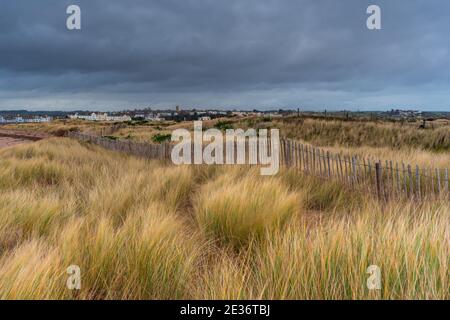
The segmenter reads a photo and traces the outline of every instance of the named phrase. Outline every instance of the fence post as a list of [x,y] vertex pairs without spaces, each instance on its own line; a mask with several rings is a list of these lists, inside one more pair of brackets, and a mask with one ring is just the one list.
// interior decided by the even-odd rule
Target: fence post
[[289,141],[286,139],[284,139],[284,150],[285,162],[285,166],[288,167],[289,163],[288,151],[288,147]]
[[290,155],[290,140],[288,139],[286,139],[286,167],[289,167],[291,162]]
[[289,167],[290,165],[289,150],[290,146],[290,142],[287,138],[285,141],[285,153],[286,167]]
[[413,197],[414,193],[413,182],[411,166],[409,163],[407,167],[408,171],[409,185],[410,190],[409,188],[409,196],[412,197]]
[[319,167],[319,175],[322,176],[322,167],[321,156],[320,149],[317,148],[316,150],[317,156]]
[[314,175],[317,175],[316,160],[316,150],[313,146],[311,149],[312,156],[311,154],[312,158],[312,171]]
[[338,180],[340,179],[339,164],[338,159],[338,155],[336,155],[334,156],[335,170],[335,175],[337,176]]
[[323,166],[324,168],[324,177],[327,176],[327,164],[325,152],[323,149],[322,151]]
[[299,157],[300,163],[299,168],[300,166],[300,171],[305,171],[303,170],[304,166],[303,151],[303,144],[300,144],[299,149]]
[[[282,138],[280,138],[280,166],[284,166],[284,139]],[[235,163],[237,163],[237,147],[236,143],[233,144],[236,146],[234,156],[235,154]]]
[[448,196],[449,188],[449,182],[448,184],[449,180],[448,173],[448,168],[446,168],[445,171],[445,176],[444,174],[445,182],[445,190],[446,196]]
[[311,174],[313,173],[312,169],[313,165],[312,162],[312,154],[314,149],[313,146],[310,146],[307,151],[306,156],[307,156],[308,168],[309,173]]
[[292,153],[293,163],[293,167],[296,168],[297,166],[296,148],[297,141],[296,143],[296,141],[292,141]]
[[352,183],[354,186],[357,180],[356,179],[357,176],[356,169],[355,157],[353,155],[351,158],[351,165],[352,179]]
[[420,170],[417,164],[416,167],[416,176],[417,188],[416,192],[419,200],[421,198],[421,194],[420,177]]
[[301,162],[302,162],[301,166],[303,169],[304,172],[305,170],[305,165],[304,150],[304,146],[302,143],[300,147],[301,158]]
[[305,147],[305,158],[306,170],[309,174],[310,173],[309,166],[309,148],[307,144]]
[[430,186],[429,185],[430,191],[429,189],[430,195],[434,196],[435,194],[435,190],[434,175],[433,171],[434,172],[433,168],[429,167],[431,168],[428,168],[427,173]]
[[342,165],[340,154],[338,154],[339,169],[340,171],[340,179],[343,181],[345,181],[344,176]]
[[382,200],[381,182],[381,166],[379,162],[377,162],[375,163],[376,179],[376,183],[377,193],[379,200]]
[[350,182],[349,177],[349,168],[348,170],[349,162],[349,158],[348,156],[344,156],[345,172],[345,180],[347,184]]
[[395,166],[396,174],[396,186],[397,194],[400,194],[401,190],[400,183],[400,175],[399,171],[398,162],[396,162],[396,168]]
[[364,181],[367,177],[367,173],[366,160],[367,159],[363,158],[363,162],[364,174]]
[[290,143],[290,158],[291,166],[294,167],[295,167],[295,144],[293,140],[291,140]]
[[437,187],[438,195],[442,194],[441,193],[441,184],[440,171],[437,167],[435,170],[436,170],[437,182]]
[[404,192],[407,197],[408,195],[407,183],[407,179],[405,165],[402,161],[402,171],[404,183],[403,182],[404,186]]

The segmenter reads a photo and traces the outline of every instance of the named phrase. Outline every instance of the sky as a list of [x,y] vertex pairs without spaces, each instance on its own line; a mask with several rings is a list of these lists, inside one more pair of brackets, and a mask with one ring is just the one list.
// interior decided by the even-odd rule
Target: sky
[[[42,110],[118,110],[143,107],[162,108],[187,107],[229,109],[271,109],[288,108],[306,110],[384,110],[394,108],[407,108],[436,111],[450,111],[450,0],[228,0],[224,1],[204,0],[41,0],[0,0],[0,110],[15,109]],[[66,8],[73,3],[81,7],[81,30],[68,30],[66,26]],[[366,8],[373,3],[381,8],[381,30],[368,30]]]

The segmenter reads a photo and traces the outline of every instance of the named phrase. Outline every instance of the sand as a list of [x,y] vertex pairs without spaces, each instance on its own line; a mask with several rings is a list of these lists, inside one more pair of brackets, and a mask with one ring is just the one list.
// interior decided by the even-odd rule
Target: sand
[[33,141],[23,139],[7,137],[4,137],[0,136],[0,149],[7,147],[13,146],[19,144],[32,142]]

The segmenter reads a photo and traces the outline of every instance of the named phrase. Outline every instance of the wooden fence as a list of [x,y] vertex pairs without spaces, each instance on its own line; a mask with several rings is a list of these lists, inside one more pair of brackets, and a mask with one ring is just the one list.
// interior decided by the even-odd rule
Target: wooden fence
[[322,149],[300,143],[287,139],[281,139],[281,163],[287,167],[294,167],[309,174],[329,179],[339,180],[354,188],[361,187],[367,187],[375,192],[380,199],[387,199],[397,197],[408,197],[418,199],[433,197],[449,197],[449,183],[448,168],[443,169],[435,168],[420,168],[416,165],[395,162],[391,160],[372,160],[368,158],[331,153]]
[[[355,189],[361,188],[374,193],[382,200],[392,198],[407,197],[419,200],[432,197],[449,197],[449,182],[448,169],[430,168],[422,168],[409,164],[394,162],[390,160],[383,161],[340,154],[335,154],[328,151],[288,139],[280,139],[280,166],[288,168],[294,168],[307,174],[326,179],[338,180]],[[83,141],[87,141],[104,147],[108,149],[150,159],[170,160],[172,145],[168,143],[156,144],[114,140],[104,137],[84,134],[76,132],[70,132],[67,136]],[[266,145],[270,147],[270,142]]]
[[102,128],[101,131],[101,135],[104,136],[111,135],[115,133],[119,130],[127,127],[127,125],[123,123],[118,123],[120,124],[115,124],[111,126]]
[[170,159],[171,155],[171,145],[166,143],[161,144],[141,143],[131,141],[127,141],[115,140],[105,137],[93,135],[85,134],[77,132],[68,132],[67,136],[69,137],[99,145],[105,148],[112,150],[126,153],[132,155],[145,158],[152,159],[166,160]]

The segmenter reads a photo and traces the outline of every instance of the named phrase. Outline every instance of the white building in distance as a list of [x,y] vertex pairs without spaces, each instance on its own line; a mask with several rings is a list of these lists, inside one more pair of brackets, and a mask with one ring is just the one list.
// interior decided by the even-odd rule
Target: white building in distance
[[13,118],[7,119],[6,119],[2,116],[0,116],[0,123],[6,124],[7,123],[47,123],[52,121],[52,118],[50,117],[42,117],[24,118],[21,116],[17,116]]
[[119,116],[110,116],[106,113],[101,113],[97,114],[95,113],[91,113],[91,115],[78,115],[78,113],[74,114],[76,115],[69,115],[70,120],[71,119],[81,119],[91,121],[107,121],[122,122],[131,121],[131,117],[127,115]]

